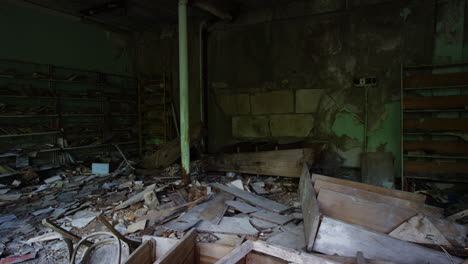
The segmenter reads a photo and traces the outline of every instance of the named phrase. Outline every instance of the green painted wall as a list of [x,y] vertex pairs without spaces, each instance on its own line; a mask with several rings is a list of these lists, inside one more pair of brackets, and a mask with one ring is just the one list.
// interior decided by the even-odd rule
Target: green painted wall
[[46,13],[40,10],[7,3],[0,3],[0,32],[2,32],[0,58],[24,60],[70,67],[81,68],[120,74],[133,74],[132,56],[127,44],[126,37],[107,31],[100,27],[75,20],[58,15]]

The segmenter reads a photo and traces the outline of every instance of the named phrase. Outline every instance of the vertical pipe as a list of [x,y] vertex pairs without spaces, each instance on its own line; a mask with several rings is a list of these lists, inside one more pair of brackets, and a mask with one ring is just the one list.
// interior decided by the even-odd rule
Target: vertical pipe
[[182,169],[182,184],[190,184],[190,164],[189,119],[188,104],[189,106],[188,79],[188,57],[187,34],[187,0],[179,0],[178,11],[178,20],[179,42],[179,70],[180,106],[180,137]]
[[[206,125],[205,120],[205,84],[204,80],[205,76],[204,75],[204,65],[205,51],[204,53],[205,46],[204,35],[207,24],[207,23],[208,22],[204,21],[200,23],[199,28],[199,78],[200,100],[200,120],[202,124]],[[206,151],[206,142],[205,137],[202,137],[201,140],[202,151]]]

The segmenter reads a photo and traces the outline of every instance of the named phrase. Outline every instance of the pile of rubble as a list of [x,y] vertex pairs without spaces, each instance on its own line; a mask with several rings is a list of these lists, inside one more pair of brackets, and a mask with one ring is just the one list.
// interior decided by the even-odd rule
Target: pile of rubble
[[[80,260],[85,263],[116,263],[120,260],[129,263],[234,263],[241,261],[253,263],[462,263],[468,227],[443,218],[443,209],[424,204],[425,196],[310,173],[305,158],[309,152],[303,150],[281,151],[251,153],[238,153],[236,157],[228,156],[214,158],[219,170],[229,173],[205,174],[199,161],[193,163],[192,184],[184,186],[180,183],[180,165],[172,165],[149,176],[125,160],[116,172],[108,174],[92,174],[89,169],[80,168],[43,180],[42,185],[24,186],[11,201],[3,201],[3,209],[0,218],[0,248],[3,258],[1,263],[14,263],[31,260],[35,263],[65,263]],[[258,169],[268,170],[268,176],[261,176]],[[209,159],[207,167],[213,167],[213,159]],[[240,161],[257,165],[233,164]],[[246,160],[239,159],[243,155],[249,156]],[[273,165],[267,167],[263,160]],[[93,236],[105,236],[101,240]]]

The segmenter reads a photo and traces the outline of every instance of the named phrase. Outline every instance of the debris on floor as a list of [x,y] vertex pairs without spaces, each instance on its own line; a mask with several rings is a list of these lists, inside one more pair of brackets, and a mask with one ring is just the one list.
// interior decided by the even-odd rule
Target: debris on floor
[[[3,263],[15,263],[15,259],[35,259],[42,263],[68,263],[73,254],[78,259],[87,257],[98,259],[99,251],[77,251],[68,245],[90,246],[94,243],[111,243],[102,251],[113,250],[120,245],[121,259],[135,264],[154,250],[162,254],[155,254],[170,262],[174,250],[187,243],[185,251],[197,246],[201,258],[213,255],[212,263],[226,259],[235,264],[233,252],[244,251],[240,259],[258,260],[265,258],[278,258],[297,263],[353,263],[358,255],[375,263],[462,263],[461,257],[467,257],[466,238],[468,227],[454,222],[466,217],[466,212],[462,211],[447,218],[443,218],[443,210],[425,203],[426,196],[311,173],[303,158],[311,153],[302,150],[268,155],[289,155],[288,162],[301,164],[301,170],[297,170],[297,165],[287,165],[299,174],[294,176],[288,174],[273,176],[254,175],[235,171],[232,177],[222,176],[223,172],[206,173],[198,160],[192,164],[199,169],[192,176],[192,184],[182,186],[180,179],[180,166],[172,165],[164,169],[155,170],[151,176],[125,157],[120,165],[126,167],[125,173],[119,168],[109,173],[83,166],[62,169],[34,185],[6,186],[9,190],[0,196],[3,208],[0,217],[0,250]],[[262,157],[259,151],[254,157]]]

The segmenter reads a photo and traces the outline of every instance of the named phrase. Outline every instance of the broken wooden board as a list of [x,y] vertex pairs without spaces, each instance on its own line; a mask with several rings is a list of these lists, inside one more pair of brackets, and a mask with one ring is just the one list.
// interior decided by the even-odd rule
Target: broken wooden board
[[235,188],[228,187],[224,185],[217,183],[210,184],[215,188],[220,190],[231,194],[251,204],[264,209],[274,212],[281,213],[290,208],[288,206],[279,203],[251,193]]
[[307,251],[312,251],[313,246],[320,221],[321,215],[314,188],[312,185],[311,177],[307,165],[303,164],[300,180],[299,187],[299,194],[304,221],[305,237],[306,241],[305,242]]
[[340,193],[323,188],[322,187],[317,198],[321,214],[354,224],[362,226],[378,232],[389,233],[402,223],[417,214],[416,212],[381,203],[376,203],[371,201]]
[[127,200],[120,204],[116,206],[114,210],[118,210],[122,209],[139,202],[144,200],[144,195],[149,192],[151,192],[156,189],[156,184],[154,184],[147,186],[143,191],[131,197]]
[[156,260],[155,249],[154,251],[155,244],[154,246],[154,241],[150,240],[149,240],[147,241],[146,241],[142,244],[128,257],[124,263],[125,264],[154,264],[152,263]]
[[291,262],[277,258],[259,253],[254,252],[250,252],[250,253],[246,255],[245,260],[245,264],[287,264]]
[[398,239],[416,243],[430,244],[445,245],[451,245],[443,235],[432,223],[428,218],[423,215],[416,215],[400,225],[387,235]]
[[215,225],[209,222],[205,221],[201,221],[196,227],[197,230],[204,232],[208,232],[228,234],[245,235],[254,235],[258,234],[258,230],[251,225],[248,218],[227,217],[223,217],[219,225]]
[[437,207],[431,206],[418,202],[416,202],[382,194],[352,187],[331,182],[322,180],[323,179],[316,179],[314,186],[316,192],[319,193],[321,188],[325,188],[330,190],[360,198],[369,200],[375,202],[382,203],[410,210],[414,210],[415,212],[437,217],[443,217],[443,209]]
[[259,209],[244,202],[240,201],[226,201],[226,205],[227,205],[242,213],[247,214],[259,211],[261,209]]
[[281,228],[283,232],[273,235],[266,240],[268,244],[279,246],[295,250],[302,250],[306,246],[305,243],[304,228],[303,224],[297,225],[297,226],[291,223]]
[[311,163],[313,160],[313,149],[292,149],[290,150],[267,151],[261,152],[252,152],[229,154],[225,154],[209,157],[206,161],[207,167],[205,169],[215,171],[234,172],[267,175],[290,177],[300,177],[303,163]]
[[[314,253],[313,255],[323,258],[335,261],[342,264],[357,264],[356,259],[355,257],[345,257],[333,255],[329,255]],[[374,260],[369,259],[365,258],[365,263],[370,264],[396,264],[398,263],[388,261]]]
[[216,244],[208,243],[197,243],[196,246],[197,251],[199,258],[197,263],[202,264],[211,264],[215,263],[220,259],[231,252],[234,248],[235,247]]
[[192,263],[196,263],[195,254],[195,249],[197,234],[198,234],[193,228],[180,240],[178,241],[176,245],[172,247],[172,249],[162,256],[157,258],[154,264],[177,264]]
[[331,177],[316,174],[312,174],[312,180],[314,183],[319,179],[325,181],[343,185],[372,192],[390,196],[411,201],[423,203],[425,202],[426,196],[419,194],[412,193],[393,189],[389,189],[381,187],[347,180]]
[[[163,145],[154,153],[144,158],[142,162],[142,166],[147,169],[156,168],[164,168],[170,165],[180,158],[180,137],[178,137]],[[190,128],[190,138],[189,142],[191,147],[198,142],[201,138],[203,134],[203,126],[201,123]]]
[[450,221],[457,222],[457,220],[459,220],[463,218],[468,217],[468,209],[466,210],[464,210],[455,214],[448,216],[446,219]]
[[428,218],[434,225],[444,236],[453,246],[465,247],[465,237],[467,236],[468,230],[468,226],[455,223],[451,221],[448,221],[444,219],[428,216]]
[[288,216],[278,214],[266,211],[256,211],[258,212],[251,213],[250,216],[266,221],[277,224],[282,225],[284,225],[289,222],[293,220],[293,218]]
[[227,193],[219,193],[209,201],[208,200],[207,205],[204,209],[199,215],[200,219],[211,222],[213,224],[219,224],[224,215],[227,210],[228,205],[227,207],[226,203],[232,201],[234,197],[231,195]]
[[335,255],[355,258],[358,251],[362,251],[365,257],[370,259],[409,264],[452,264],[452,261],[456,264],[460,263],[464,260],[452,256],[450,260],[445,253],[423,247],[410,242],[400,240],[378,232],[372,231],[362,227],[324,216],[321,223],[314,246],[314,250],[321,253],[329,255]]
[[269,190],[268,192],[264,187],[265,184],[262,182],[257,182],[255,183],[250,183],[250,186],[254,191],[256,193],[259,195],[264,195],[269,194]]

